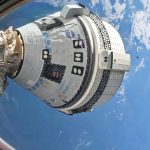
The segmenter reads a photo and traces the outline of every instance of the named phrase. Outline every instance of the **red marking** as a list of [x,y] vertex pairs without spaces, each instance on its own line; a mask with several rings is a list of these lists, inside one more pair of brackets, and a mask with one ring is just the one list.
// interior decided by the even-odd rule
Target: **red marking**
[[56,72],[56,78],[59,78],[59,72]]
[[56,72],[53,72],[52,76],[55,78],[56,76]]

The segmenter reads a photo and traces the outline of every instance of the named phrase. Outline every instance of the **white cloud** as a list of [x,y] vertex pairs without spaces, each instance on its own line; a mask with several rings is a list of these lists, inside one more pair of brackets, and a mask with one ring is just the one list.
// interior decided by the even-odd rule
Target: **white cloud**
[[99,3],[99,0],[91,0],[92,6],[94,6]]
[[88,149],[92,144],[92,140],[91,142],[88,138],[88,133],[85,131],[83,131],[79,137],[77,141],[77,145],[75,146],[75,150],[81,150],[82,149],[83,150]]
[[123,1],[123,3],[120,3],[119,0],[115,0],[115,2],[112,6],[111,1],[112,0],[91,0],[92,6],[93,7],[98,4],[103,6],[103,9],[105,13],[106,18],[102,18],[108,22],[115,21],[116,23],[115,25],[118,30],[120,27],[120,20],[123,20],[125,15],[126,5],[126,0]]
[[127,80],[129,78],[129,74],[130,73],[126,72],[125,71],[124,80]]
[[125,88],[124,84],[122,84],[117,92],[117,97],[118,95],[119,99],[117,102],[117,104],[125,104],[126,102]]
[[[125,106],[127,102],[126,93],[126,89],[124,84],[122,84],[116,94],[116,98],[117,100],[115,108],[112,109],[114,110],[107,112],[109,113],[105,114],[106,117],[110,117],[118,121],[122,121],[124,119],[125,115],[124,106]],[[128,77],[128,74],[125,74],[125,79],[124,79],[125,81]]]
[[134,0],[128,0],[128,4],[131,6],[134,2]]
[[147,49],[150,49],[150,29],[149,31],[150,27],[150,0],[141,0],[141,2],[143,5],[144,9],[141,11],[136,12],[133,16],[132,32],[131,33],[131,40],[132,42],[135,38],[136,39],[142,44],[144,44]]
[[34,2],[41,3],[41,2],[49,4],[55,6],[55,7],[62,6],[69,3],[69,4],[72,3],[77,3],[77,1],[75,0],[34,0]]
[[4,97],[4,101],[6,101],[10,103],[12,104],[10,105],[13,105],[17,108],[19,108],[19,106],[16,99],[13,94],[10,93],[12,92],[9,92],[5,91],[3,97]]
[[125,2],[121,4],[120,5],[119,0],[116,0],[115,4],[114,5],[115,14],[114,12],[113,17],[112,19],[118,19],[122,20],[123,19],[125,14],[126,4]]
[[124,113],[120,113],[118,119],[120,121],[122,121],[124,116]]
[[[126,6],[126,0],[123,1],[125,2],[121,4],[119,1],[120,0],[116,0],[114,4],[115,5],[111,5],[111,4],[110,0],[91,0],[92,7],[94,7],[96,5],[101,3],[103,6],[104,11],[107,19],[110,20],[119,20],[124,18],[124,13]],[[42,2],[47,3],[56,7],[64,5],[68,3],[77,3],[77,0],[33,0],[36,2]],[[114,8],[114,12],[112,11]]]
[[109,0],[101,0],[101,2],[103,6],[104,12],[105,10],[106,17],[108,17],[112,16],[112,6]]
[[117,93],[117,94],[122,97],[124,97],[125,93],[125,86],[123,85],[122,84]]
[[59,139],[62,135],[63,133],[63,132],[61,129],[58,134]]
[[6,101],[10,101],[10,95],[6,92],[4,92],[4,97]]
[[142,5],[143,3],[144,9],[149,10],[150,10],[150,0],[141,0]]
[[132,29],[132,33],[131,35],[132,39],[137,38],[141,43],[145,45],[147,49],[150,49],[150,29],[149,31],[150,27],[150,15],[142,11],[143,12],[138,12],[135,16],[133,22]]
[[140,65],[136,66],[135,72],[137,72],[143,68],[145,67],[144,62],[145,59],[143,58],[139,64]]
[[117,109],[112,111],[111,111],[106,114],[105,113],[105,117],[110,117],[118,121],[122,121],[123,120],[125,116],[125,112],[121,111]]
[[140,51],[146,49],[142,47],[144,46],[141,45],[139,47],[138,45],[136,49],[137,53]]

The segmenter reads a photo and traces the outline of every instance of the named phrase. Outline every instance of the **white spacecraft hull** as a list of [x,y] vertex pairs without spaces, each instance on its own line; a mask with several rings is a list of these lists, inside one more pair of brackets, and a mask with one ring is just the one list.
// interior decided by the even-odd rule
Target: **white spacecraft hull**
[[125,72],[129,70],[130,64],[130,55],[126,54],[123,42],[118,32],[109,24],[103,21],[97,16],[89,11],[88,9],[78,5],[66,5],[61,12],[56,13],[19,28],[16,30],[22,42],[24,54],[23,53],[24,58],[20,64],[18,72],[12,78],[18,83],[30,91],[51,106],[67,114],[71,114],[83,112],[91,110],[95,106],[102,104],[111,98],[116,92],[120,86]]

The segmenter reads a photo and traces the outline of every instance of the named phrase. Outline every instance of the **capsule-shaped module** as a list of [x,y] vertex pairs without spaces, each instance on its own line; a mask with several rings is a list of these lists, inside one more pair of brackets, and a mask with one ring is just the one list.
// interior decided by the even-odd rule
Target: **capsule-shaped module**
[[93,107],[101,104],[112,98],[120,86],[124,76],[125,72],[129,70],[130,66],[130,55],[125,53],[124,45],[120,36],[116,29],[106,22],[101,20],[98,16],[89,11],[89,9],[79,5],[67,5],[63,7],[62,11],[56,13],[45,17],[17,29],[16,31],[22,42],[24,53],[22,63],[21,62],[17,73],[12,77],[16,82],[24,87],[52,107],[57,108],[58,110],[67,114],[72,114],[91,111]]

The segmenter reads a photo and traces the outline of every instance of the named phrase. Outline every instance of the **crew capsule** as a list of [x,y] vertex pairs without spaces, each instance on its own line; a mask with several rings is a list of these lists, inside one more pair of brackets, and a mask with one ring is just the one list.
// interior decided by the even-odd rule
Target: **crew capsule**
[[17,71],[13,74],[8,75],[19,84],[33,93],[50,106],[55,108],[64,113],[69,114],[73,114],[90,111],[96,106],[100,105],[112,98],[120,86],[126,71],[129,71],[130,65],[130,55],[125,53],[124,45],[120,36],[116,29],[108,23],[102,20],[88,9],[79,5],[67,5],[63,7],[62,11],[50,15],[18,28],[14,31],[19,38],[20,39],[22,56]]

